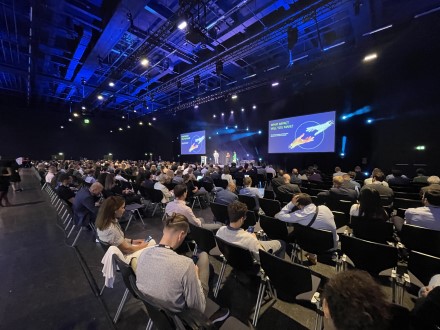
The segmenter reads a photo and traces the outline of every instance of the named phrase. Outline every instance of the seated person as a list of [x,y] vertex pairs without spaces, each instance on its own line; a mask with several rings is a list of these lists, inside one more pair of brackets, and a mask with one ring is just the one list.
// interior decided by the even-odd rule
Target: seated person
[[194,225],[198,227],[202,227],[211,230],[216,230],[222,226],[220,224],[212,223],[205,223],[204,218],[197,218],[190,207],[186,205],[187,191],[187,186],[184,184],[179,184],[174,187],[174,194],[175,198],[174,201],[168,203],[165,210],[165,213],[170,216],[174,213],[180,214],[184,215],[189,222]]
[[159,174],[158,181],[154,184],[154,188],[155,190],[159,190],[162,192],[163,196],[162,200],[160,201],[163,203],[168,203],[173,197],[173,195],[165,185],[167,182],[167,176],[163,174],[161,174],[160,176]]
[[438,303],[440,300],[440,275],[434,275],[431,279],[429,284],[427,287],[423,287],[419,292],[419,298],[416,302],[410,317],[412,329],[419,329],[434,330],[440,328],[440,304]]
[[224,189],[220,187],[216,189],[215,202],[219,204],[226,205],[228,205],[234,201],[238,200],[238,195],[234,192],[236,191],[236,187],[235,183],[231,182],[233,183],[229,183],[227,189]]
[[[197,310],[203,313],[207,310],[206,306],[209,301],[207,297],[209,290],[209,262],[207,253],[203,252],[199,254],[195,266],[192,259],[185,256],[177,254],[175,251],[183,242],[189,230],[188,220],[182,214],[174,214],[167,218],[164,224],[163,235],[160,243],[151,248],[145,249],[141,254],[138,260],[137,269],[137,279],[136,284],[140,291],[149,297],[155,298],[161,302],[162,307],[172,312],[179,312],[188,308]],[[207,314],[212,322],[221,321],[227,318],[229,311],[221,309],[216,318]]]
[[199,189],[198,187],[194,185],[194,182],[189,174],[187,174],[183,176],[184,180],[184,182],[187,186],[188,190],[188,198],[192,198],[193,196],[197,196],[201,198],[202,207],[209,204],[209,194],[203,187]]
[[254,187],[252,187],[252,178],[249,176],[244,178],[243,182],[244,188],[240,189],[239,194],[242,195],[253,196],[255,200],[256,203],[255,210],[252,211],[258,212],[259,210],[259,198],[263,198],[263,196],[260,192],[258,188]]
[[325,328],[340,330],[388,330],[391,322],[391,315],[390,306],[384,293],[381,288],[367,272],[358,270],[349,270],[337,274],[330,279],[326,285],[322,294],[323,300],[323,309],[325,320]]
[[387,181],[389,185],[394,186],[403,186],[408,185],[410,184],[410,180],[404,175],[402,174],[401,170],[397,169],[393,169],[391,174],[386,177],[386,181]]
[[117,184],[114,173],[110,173],[106,176],[103,194],[105,198],[112,196],[122,196],[125,200],[126,204],[141,203],[140,196],[134,193],[134,190],[129,188],[122,188],[119,182]]
[[182,175],[183,177],[183,171],[181,170],[177,170],[175,176],[173,178],[172,182],[176,184],[180,184],[184,182]]
[[259,241],[254,233],[247,232],[241,228],[246,218],[247,205],[238,201],[235,201],[228,205],[228,212],[230,223],[228,226],[223,226],[217,231],[216,236],[230,243],[234,244],[251,251],[256,259],[259,260],[259,254],[258,250],[261,249],[266,251],[270,251],[280,258],[284,258],[285,252],[285,242],[280,240]]
[[333,187],[327,191],[318,193],[318,199],[322,201],[322,202],[326,202],[330,200],[344,200],[353,201],[353,202],[357,200],[357,191],[343,187],[343,183],[344,181],[343,177],[338,175],[333,177]]
[[120,196],[111,196],[105,199],[100,208],[97,216],[96,223],[97,233],[100,240],[110,245],[118,247],[124,255],[126,264],[129,264],[132,258],[139,257],[143,249],[149,246],[153,246],[157,243],[153,240],[147,242],[142,239],[130,239],[125,237],[118,221],[122,216],[125,210],[125,200]]
[[342,186],[349,189],[355,189],[358,193],[361,187],[359,183],[354,180],[355,174],[355,172],[351,171],[348,173],[346,173],[342,175],[342,176],[344,180]]
[[429,177],[428,177],[427,181],[429,185],[425,187],[422,187],[420,191],[420,196],[422,197],[425,191],[429,189],[433,189],[440,190],[440,178],[437,176],[431,176]]
[[301,193],[293,196],[292,201],[287,204],[280,212],[275,215],[275,218],[288,223],[297,223],[304,226],[310,226],[311,228],[331,231],[333,233],[334,247],[337,248],[338,236],[336,232],[336,226],[333,213],[331,211],[327,206],[323,205],[318,206],[314,205],[310,196],[304,193]]
[[418,168],[416,171],[416,175],[413,179],[413,183],[427,183],[428,175],[427,177],[426,172],[424,168]]
[[392,205],[394,197],[394,193],[392,189],[387,185],[384,185],[385,181],[384,180],[385,178],[384,173],[379,170],[373,172],[373,176],[371,182],[372,183],[366,184],[362,187],[361,191],[364,189],[372,188],[378,191],[379,195],[383,197],[387,197],[388,201],[387,202],[388,205]]
[[408,208],[405,212],[405,217],[406,223],[430,229],[440,231],[440,190],[432,189],[428,189],[425,193],[422,200],[424,206],[416,208]]
[[98,212],[99,206],[98,198],[101,194],[103,187],[101,183],[95,181],[90,188],[84,188],[78,191],[73,202],[73,217],[75,225],[87,226],[91,223],[94,223]]
[[350,216],[360,216],[365,217],[369,219],[380,219],[385,221],[389,220],[389,216],[383,207],[382,204],[381,198],[378,191],[373,188],[368,187],[361,190],[359,198],[359,203],[351,206],[350,212]]
[[278,187],[278,191],[281,193],[286,194],[292,194],[301,193],[301,191],[298,185],[296,184],[291,183],[291,178],[289,174],[284,174],[283,176],[284,184],[283,184]]
[[58,187],[57,192],[60,198],[66,202],[71,208],[75,197],[75,192],[70,188],[71,178],[68,174],[64,173],[62,173],[59,178],[61,185]]
[[[375,175],[375,173],[380,172],[384,175],[382,170],[378,168],[374,168],[372,172],[372,173],[371,177],[364,180],[364,186],[370,184],[372,184],[373,180],[373,178]],[[389,187],[388,183],[384,179],[381,183],[383,186],[388,187]]]

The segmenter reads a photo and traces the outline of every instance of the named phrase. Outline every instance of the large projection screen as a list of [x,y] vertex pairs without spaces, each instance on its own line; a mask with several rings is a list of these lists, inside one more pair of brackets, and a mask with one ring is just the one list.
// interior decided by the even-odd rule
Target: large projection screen
[[287,118],[269,121],[268,138],[269,153],[300,153],[323,152],[334,152],[335,148],[335,111],[327,112]]
[[187,133],[180,134],[181,148],[181,155],[200,155],[206,153],[206,147],[205,130],[201,131]]

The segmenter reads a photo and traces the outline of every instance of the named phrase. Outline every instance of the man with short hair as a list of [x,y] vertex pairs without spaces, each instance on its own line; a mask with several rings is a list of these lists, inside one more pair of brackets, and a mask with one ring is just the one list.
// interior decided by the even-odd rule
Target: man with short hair
[[[280,212],[275,215],[275,218],[288,223],[297,223],[306,226],[310,225],[311,228],[331,231],[333,233],[334,245],[335,249],[337,247],[338,237],[336,230],[336,225],[334,219],[334,215],[328,207],[324,205],[317,206],[313,204],[311,197],[307,194],[301,193],[293,196],[292,201],[287,204]],[[315,216],[316,215],[316,219],[312,222]]]
[[171,215],[175,213],[184,215],[190,223],[198,227],[202,227],[211,230],[216,230],[222,226],[220,224],[212,223],[205,223],[203,218],[197,218],[190,207],[186,205],[187,192],[188,192],[186,184],[179,184],[174,187],[174,197],[175,197],[174,201],[168,203],[166,207],[165,212],[167,215]]
[[[207,298],[209,290],[209,262],[207,253],[203,252],[198,255],[196,265],[193,260],[183,255],[179,255],[175,251],[183,242],[189,230],[188,220],[182,214],[174,214],[167,218],[164,225],[163,234],[160,243],[150,248],[144,249],[138,260],[136,274],[136,282],[138,289],[148,297],[153,299],[155,303],[159,303],[161,307],[176,313],[188,309],[195,309],[208,316],[210,308],[207,308],[209,304],[216,305]],[[229,310],[225,309],[218,310],[218,306],[216,306],[217,312],[210,316],[210,321],[215,322],[222,321],[227,318],[229,314]]]
[[297,168],[293,168],[292,171],[291,176],[290,183],[294,184],[301,185],[302,180],[301,180],[299,172]]
[[87,226],[91,223],[94,223],[98,212],[99,207],[99,203],[97,201],[98,196],[100,196],[103,189],[102,183],[96,182],[91,185],[90,189],[84,188],[78,191],[73,202],[73,212],[74,224],[82,226]]
[[429,178],[428,176],[427,182],[429,185],[425,187],[422,187],[420,191],[420,195],[423,196],[424,193],[429,189],[431,189],[440,190],[440,177],[436,176],[430,176]]
[[341,168],[338,166],[336,166],[334,170],[335,170],[335,173],[333,173],[333,177],[337,176],[341,176],[347,173],[343,172],[342,172]]
[[440,231],[440,190],[432,189],[428,189],[424,194],[422,201],[425,206],[414,208],[408,208],[405,212],[405,217],[406,223],[438,231]]
[[62,173],[59,178],[61,185],[58,187],[57,192],[60,198],[63,200],[71,207],[75,198],[75,193],[70,188],[70,184],[72,180],[72,179],[68,174],[64,173]]
[[215,196],[216,196],[215,201],[216,203],[224,205],[228,205],[234,201],[238,200],[238,196],[235,194],[236,188],[236,187],[235,183],[231,182],[229,183],[228,184],[227,189],[220,188],[216,188],[218,189]]
[[298,185],[296,184],[292,184],[291,182],[291,178],[289,174],[283,174],[284,184],[279,186],[278,189],[279,192],[285,194],[290,194],[301,193],[301,191]]
[[[364,180],[364,186],[372,183],[373,182],[373,178],[375,175],[375,173],[380,172],[384,175],[382,170],[378,168],[374,168],[372,172],[371,177]],[[389,187],[388,183],[384,179],[381,184],[384,186]]]
[[410,184],[410,180],[404,175],[403,175],[401,170],[397,169],[393,169],[391,174],[387,176],[386,177],[386,181],[392,186],[402,186],[408,185]]
[[381,196],[386,197],[387,197],[388,201],[388,205],[392,205],[394,197],[394,193],[392,189],[387,185],[384,185],[385,181],[384,182],[385,177],[384,173],[380,171],[374,171],[373,176],[371,184],[367,184],[362,187],[361,191],[368,188],[373,188],[378,191]]
[[330,199],[335,200],[347,200],[355,202],[357,199],[358,194],[355,190],[346,188],[342,186],[344,181],[343,177],[338,175],[333,177],[333,187],[327,191],[318,193],[318,197],[322,202],[326,202]]
[[271,251],[280,258],[284,258],[285,252],[285,242],[280,240],[259,241],[254,233],[251,233],[242,229],[243,224],[246,218],[247,208],[246,204],[236,201],[235,201],[228,205],[228,212],[230,224],[222,227],[217,231],[216,236],[230,243],[234,244],[251,251],[256,259],[259,260],[259,249],[266,251]]

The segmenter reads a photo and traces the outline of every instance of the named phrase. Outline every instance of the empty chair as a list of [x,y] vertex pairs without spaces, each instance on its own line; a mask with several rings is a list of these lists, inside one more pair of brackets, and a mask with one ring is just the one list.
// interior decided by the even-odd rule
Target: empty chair
[[264,195],[263,198],[268,199],[274,200],[275,199],[275,195],[273,190],[269,190],[265,189],[264,191]]
[[279,201],[277,200],[263,198],[259,198],[259,203],[260,207],[267,216],[274,217],[281,209],[281,205]]
[[246,213],[246,218],[242,226],[242,228],[246,230],[247,228],[251,226],[255,226],[257,221],[257,219],[255,213],[252,211],[248,210]]
[[408,266],[408,270],[411,279],[411,275],[415,276],[422,284],[426,286],[429,282],[432,276],[440,274],[440,258],[426,254],[415,251],[410,251],[409,255]]
[[201,227],[195,226],[189,222],[191,237],[196,243],[199,250],[206,252],[211,255],[215,256],[219,256],[220,254],[216,244],[214,233],[210,230]]
[[[318,288],[321,281],[320,278],[312,274],[309,268],[286,261],[262,250],[259,251],[261,266],[264,272],[265,276],[264,280],[260,284],[260,292],[265,292],[267,284],[271,286],[275,289],[275,299],[279,299],[291,303],[296,303],[302,300],[308,302],[317,301],[317,312],[315,326],[315,330],[322,329],[322,314],[320,310],[319,300],[316,294]],[[257,302],[256,313],[258,322],[261,303],[263,296],[260,294],[260,301]]]
[[280,201],[282,204],[286,204],[290,202],[292,200],[293,194],[289,193],[284,193],[278,190],[277,194],[276,195],[276,199]]
[[384,244],[394,241],[394,227],[392,223],[379,219],[361,217],[351,216],[351,227],[353,231],[353,235],[358,238]]
[[276,240],[283,240],[284,242],[288,242],[288,231],[286,223],[277,219],[265,215],[261,215],[260,218],[260,225],[264,232],[265,232],[269,239]]
[[254,210],[257,208],[256,197],[248,195],[238,195],[238,197],[239,201],[247,205],[249,211],[250,210]]
[[145,206],[141,204],[135,203],[127,205],[126,204],[125,210],[130,212],[130,214],[127,225],[126,226],[125,230],[126,232],[133,218],[136,218],[136,214],[138,216],[144,226],[145,224],[141,215],[139,211],[140,209],[144,209]]
[[316,229],[298,224],[293,224],[294,228],[293,235],[295,241],[301,249],[301,261],[303,258],[303,250],[313,254],[320,255],[331,254],[335,246],[333,234],[331,231]]
[[350,213],[351,205],[352,207],[353,203],[352,201],[345,200],[341,200],[329,198],[327,198],[327,200],[325,204],[333,211],[337,211],[342,212],[348,216]]
[[423,203],[419,200],[408,199],[400,198],[394,198],[393,203],[393,207],[398,211],[398,215],[402,217],[404,217],[405,210],[409,208],[415,208],[423,206]]
[[212,202],[211,204],[210,202],[210,207],[213,214],[216,222],[219,222],[227,224],[229,223],[229,217],[226,205],[216,203]]
[[437,231],[421,227],[408,224],[404,224],[401,231],[399,235],[401,241],[409,250],[413,250],[428,254],[433,256],[440,257],[440,231]]
[[332,211],[333,217],[334,215],[334,219],[336,226],[337,230],[338,229],[345,226],[349,224],[348,217],[344,212],[336,211]]

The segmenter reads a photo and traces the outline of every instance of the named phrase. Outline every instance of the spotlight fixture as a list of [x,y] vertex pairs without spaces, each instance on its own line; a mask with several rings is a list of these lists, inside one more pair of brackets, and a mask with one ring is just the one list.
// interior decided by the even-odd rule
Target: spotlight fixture
[[124,119],[125,119],[125,116],[123,114],[121,118]]
[[99,95],[97,96],[98,100],[103,100],[104,99],[103,95]]
[[156,121],[156,117],[153,117],[152,120],[155,121]]
[[244,112],[246,110],[243,108],[241,108],[241,111]]
[[222,111],[221,116],[224,116],[224,113]]
[[232,110],[229,112],[232,114],[234,114],[234,111]]
[[64,129],[64,126],[61,125],[60,128],[63,129]]
[[198,109],[199,107],[200,106],[196,105],[195,104],[194,109]]
[[138,111],[135,109],[132,111],[135,113]]
[[273,82],[272,85],[272,87],[275,87],[279,85],[279,82]]
[[142,120],[141,122],[140,120],[139,125],[142,126],[143,124]]
[[115,85],[115,83],[113,82],[109,82],[109,86],[112,87],[116,86]]
[[371,53],[373,54],[366,55],[363,60],[363,62],[369,62],[374,60],[377,59],[377,53]]
[[70,122],[72,122],[72,119],[70,118],[67,120]]
[[254,106],[251,108],[256,109],[257,108],[256,105],[252,105]]
[[228,126],[226,126],[225,128],[227,131],[228,127]]
[[373,121],[374,120],[370,118],[366,120],[367,125],[368,124],[371,124]]
[[237,99],[237,95],[235,94],[230,97],[233,99]]
[[216,115],[214,113],[213,118],[216,118]]
[[79,117],[79,114],[75,112],[73,114],[74,117]]
[[86,118],[85,120],[84,118],[84,123],[86,124],[90,124],[90,120]]
[[177,25],[178,29],[183,30],[187,27],[188,23],[187,22],[184,18],[181,18],[177,23]]
[[119,131],[123,131],[123,128],[119,127],[118,131],[119,129]]
[[140,62],[141,65],[144,66],[148,66],[149,62],[150,61],[146,58],[142,58]]
[[247,126],[246,131],[249,131],[249,128]]
[[130,129],[132,127],[129,125],[127,125],[127,129]]
[[147,124],[150,126],[152,126],[152,123],[150,122]]
[[262,134],[262,131],[260,130],[259,129],[258,134]]
[[113,133],[113,130],[110,130],[110,133]]
[[236,125],[233,127],[236,129],[239,127]]
[[86,107],[84,106],[81,107],[82,110],[86,110]]

